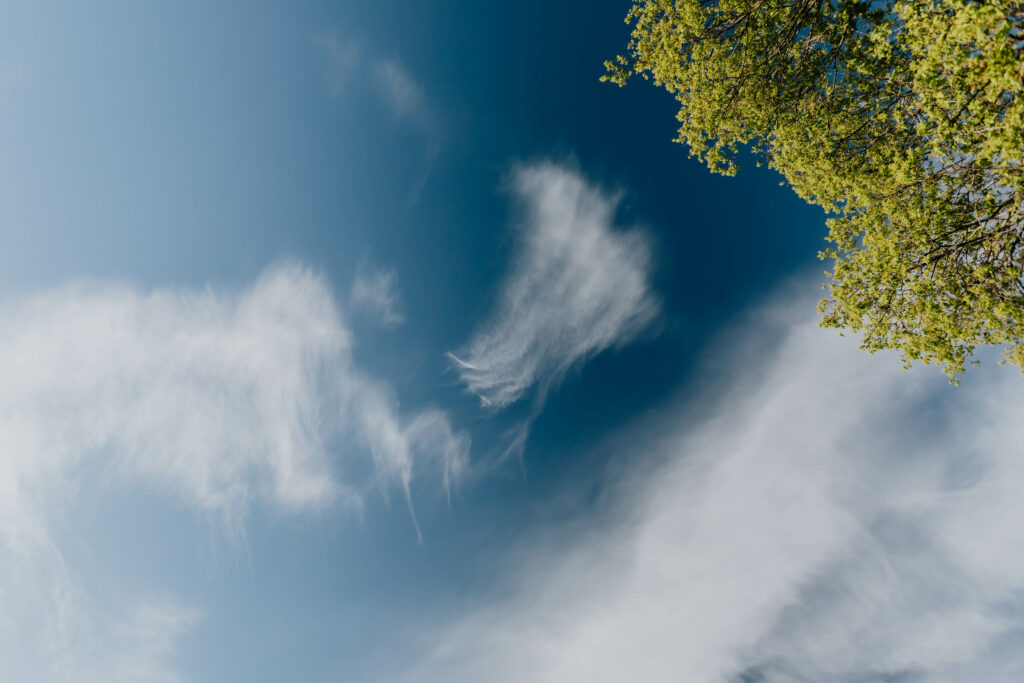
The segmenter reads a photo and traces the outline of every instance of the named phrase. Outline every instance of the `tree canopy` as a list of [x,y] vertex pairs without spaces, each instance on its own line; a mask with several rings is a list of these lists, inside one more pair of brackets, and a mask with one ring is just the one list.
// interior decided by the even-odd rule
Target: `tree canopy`
[[626,18],[633,28],[626,55],[607,62],[605,79],[623,85],[633,74],[651,79],[678,99],[679,140],[714,172],[730,175],[736,172],[738,149],[746,145],[759,161],[779,171],[800,196],[828,211],[829,247],[819,255],[832,260],[827,297],[821,301],[822,325],[859,331],[866,350],[898,349],[905,359],[937,363],[956,381],[978,345],[1001,345],[1008,360],[1024,368],[1024,36],[1024,2],[1003,0],[636,0]]

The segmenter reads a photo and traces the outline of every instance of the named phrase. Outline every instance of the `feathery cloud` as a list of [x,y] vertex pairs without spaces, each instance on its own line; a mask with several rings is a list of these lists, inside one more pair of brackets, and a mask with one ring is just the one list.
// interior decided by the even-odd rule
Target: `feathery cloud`
[[353,311],[365,313],[377,320],[380,324],[386,327],[396,326],[405,321],[400,311],[400,296],[398,287],[397,274],[392,270],[371,268],[363,262],[359,267],[350,292],[350,304]]
[[341,94],[347,84],[359,66],[362,56],[360,46],[354,41],[343,41],[335,32],[313,38],[314,43],[322,50],[326,59],[327,76],[327,85],[332,96],[337,97]]
[[735,368],[716,415],[697,424],[685,408],[674,408],[636,427],[621,442],[662,464],[651,474],[629,478],[601,521],[557,527],[510,558],[511,596],[490,598],[469,609],[438,637],[431,655],[416,665],[416,680],[581,681],[597,680],[794,683],[798,681],[1016,681],[1024,677],[1021,643],[1024,632],[1024,498],[1024,420],[1024,380],[998,367],[980,370],[960,389],[948,386],[938,374],[900,372],[896,359],[863,354],[855,345],[817,328],[801,306],[773,305],[739,333],[736,348],[724,350]]
[[579,173],[552,163],[516,167],[511,177],[512,187],[525,212],[519,231],[519,244],[514,263],[501,288],[499,301],[489,321],[480,327],[464,349],[449,355],[461,378],[483,404],[503,408],[522,398],[531,387],[538,386],[539,400],[573,368],[604,350],[632,341],[656,316],[660,307],[650,287],[651,248],[645,235],[637,229],[624,231],[614,228],[618,197],[608,195],[586,181]]
[[435,162],[441,151],[441,128],[438,118],[423,87],[398,57],[382,57],[368,52],[355,40],[342,40],[335,32],[314,38],[313,42],[325,55],[327,86],[332,96],[338,98],[361,68],[367,70],[374,90],[396,119],[413,129],[423,139],[422,158],[410,192],[410,201],[415,204],[422,192]]
[[[213,517],[230,534],[240,534],[248,506],[259,500],[286,511],[312,510],[338,504],[360,508],[365,491],[396,486],[411,504],[413,474],[433,472],[447,488],[465,468],[469,439],[452,429],[444,413],[434,410],[402,416],[389,387],[356,368],[351,356],[352,336],[325,281],[307,268],[288,266],[272,269],[245,290],[160,290],[146,294],[127,286],[75,285],[0,306],[0,508],[0,632],[21,633],[18,639],[0,640],[0,674],[12,674],[28,660],[40,664],[33,680],[68,680],[89,661],[88,633],[109,632],[114,642],[141,622],[138,616],[102,627],[121,606],[89,606],[51,531],[52,521],[72,509],[83,471],[101,471],[103,485],[142,484]],[[145,608],[140,614],[154,617],[171,643],[196,620],[186,608],[157,611]],[[373,462],[373,481],[345,481],[335,466],[364,458]],[[167,657],[163,649],[141,657],[139,649],[114,648],[133,672]],[[156,648],[157,638],[135,639]]]
[[426,115],[426,99],[422,90],[405,68],[396,58],[378,59],[373,65],[373,74],[382,93],[394,112],[396,116],[422,120]]
[[410,194],[410,202],[415,203],[419,198],[441,149],[441,131],[435,114],[422,87],[412,76],[402,62],[395,58],[382,58],[374,61],[372,65],[372,73],[377,88],[397,119],[404,121],[419,132],[424,142],[423,157],[418,174],[414,181]]

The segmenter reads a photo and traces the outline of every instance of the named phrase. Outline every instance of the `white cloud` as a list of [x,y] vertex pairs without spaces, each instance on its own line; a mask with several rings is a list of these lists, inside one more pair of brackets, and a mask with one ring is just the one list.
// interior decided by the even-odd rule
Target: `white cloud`
[[394,326],[404,322],[404,317],[400,311],[400,298],[396,273],[392,270],[374,269],[362,264],[357,271],[350,294],[350,303],[353,310],[367,313],[385,326]]
[[476,332],[464,350],[450,355],[463,382],[484,404],[502,408],[520,399],[533,385],[540,385],[540,398],[572,368],[604,350],[632,341],[656,316],[659,306],[650,289],[651,248],[642,231],[621,231],[614,227],[618,198],[602,192],[572,170],[550,163],[518,167],[511,176],[512,186],[524,209],[515,263],[502,286],[497,306],[489,321]]
[[[82,645],[93,631],[123,635],[153,622],[172,642],[195,620],[191,612],[147,609],[108,628],[101,625],[123,606],[92,605],[51,534],[51,523],[72,509],[85,470],[103,471],[102,486],[143,483],[223,522],[228,533],[239,534],[249,505],[257,500],[292,512],[339,504],[360,508],[365,490],[396,486],[410,502],[413,474],[433,470],[446,487],[464,470],[469,440],[452,430],[444,413],[433,410],[403,417],[388,386],[367,376],[352,363],[352,336],[325,281],[304,267],[286,266],[271,270],[246,290],[160,290],[147,294],[125,286],[78,285],[0,306],[0,500],[0,632],[19,633],[24,641],[0,639],[0,674],[12,672],[33,656],[53,666],[34,674],[34,680],[65,680],[61,661],[82,661]],[[163,649],[150,656],[134,647],[116,648],[131,671],[165,658]],[[339,472],[365,456],[375,464],[372,481],[346,480]],[[146,637],[135,640],[155,648],[160,640]]]
[[[625,476],[615,500],[593,521],[556,526],[509,557],[508,589],[467,609],[448,629],[431,629],[432,653],[415,666],[414,680],[475,681],[684,681],[704,683],[844,681],[1007,682],[1024,680],[1024,495],[1024,379],[1014,371],[992,366],[976,371],[961,388],[950,387],[935,371],[901,372],[894,357],[867,355],[806,319],[814,304],[802,300],[799,306],[768,306],[716,353],[728,358],[732,370],[719,396],[704,395],[641,424],[616,441],[623,457],[661,463],[648,475]],[[714,416],[697,421],[714,400]]]

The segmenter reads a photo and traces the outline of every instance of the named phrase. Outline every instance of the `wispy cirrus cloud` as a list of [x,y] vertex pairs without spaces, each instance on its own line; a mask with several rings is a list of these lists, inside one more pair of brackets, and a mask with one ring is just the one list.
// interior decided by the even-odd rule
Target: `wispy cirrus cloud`
[[185,680],[176,670],[175,665],[180,641],[201,622],[202,615],[199,610],[172,600],[163,599],[136,602],[116,620],[107,620],[97,629],[95,623],[87,625],[89,634],[83,641],[75,644],[73,649],[86,652],[86,656],[70,656],[68,647],[61,653],[66,657],[58,664],[59,680],[128,683],[139,681],[160,681],[170,683]]
[[372,66],[374,77],[382,93],[394,112],[397,116],[414,120],[422,120],[428,117],[426,97],[421,87],[416,83],[403,64],[396,57],[376,60]]
[[721,394],[703,395],[641,423],[614,442],[632,462],[661,462],[651,472],[624,477],[615,500],[593,518],[555,527],[524,543],[508,558],[504,597],[482,597],[437,636],[429,656],[415,664],[415,680],[588,682],[597,680],[795,683],[801,681],[1015,682],[1024,676],[1024,562],[1024,498],[1024,378],[994,366],[976,372],[962,388],[950,387],[938,373],[899,371],[896,358],[867,355],[806,319],[813,302],[768,305],[718,351],[731,359]]
[[413,184],[410,194],[410,199],[414,204],[418,199],[441,150],[441,134],[437,116],[430,104],[422,87],[413,77],[403,63],[395,57],[376,59],[372,65],[372,73],[376,86],[396,118],[405,122],[417,130],[424,141],[423,156],[420,171]]
[[314,38],[314,42],[325,55],[327,84],[332,96],[339,97],[357,74],[364,70],[368,73],[374,90],[395,119],[414,129],[423,140],[422,159],[419,172],[414,181],[409,198],[414,204],[418,199],[441,150],[441,128],[437,113],[428,98],[425,90],[399,57],[375,54],[354,40],[343,40],[336,32]]
[[[71,286],[0,305],[0,533],[0,632],[20,634],[0,641],[0,677],[15,679],[21,670],[34,670],[33,680],[82,680],[97,651],[118,653],[118,660],[99,659],[102,672],[152,670],[151,680],[173,679],[167,648],[196,622],[198,614],[166,600],[158,610],[148,598],[124,596],[125,605],[92,605],[52,532],[52,524],[73,509],[79,486],[87,472],[105,473],[89,485],[149,487],[209,516],[232,535],[241,534],[248,506],[260,502],[284,511],[301,512],[339,505],[359,510],[367,491],[397,488],[412,506],[412,483],[415,475],[434,476],[446,487],[458,479],[466,465],[468,438],[452,429],[445,414],[437,409],[402,415],[390,386],[363,373],[352,359],[352,334],[325,280],[307,268],[292,265],[271,269],[249,288],[141,292],[133,287],[97,284]],[[372,462],[370,480],[351,479],[346,463]],[[127,638],[151,628],[167,636]]]
[[463,349],[449,355],[460,377],[483,404],[501,409],[520,399],[536,386],[539,400],[573,368],[605,350],[630,342],[654,320],[660,308],[650,284],[652,264],[651,246],[645,234],[638,229],[620,230],[615,225],[618,197],[602,192],[574,170],[549,162],[517,167],[511,174],[511,187],[522,207],[523,217],[517,228],[518,246],[511,269],[503,282],[495,310]]
[[370,316],[386,327],[396,326],[404,322],[404,317],[400,311],[400,295],[397,275],[394,270],[374,268],[363,262],[357,270],[350,293],[350,304],[353,310]]
[[318,36],[313,39],[314,44],[323,51],[326,62],[326,76],[328,88],[332,96],[338,97],[360,66],[362,58],[362,49],[356,41],[344,41],[335,33]]

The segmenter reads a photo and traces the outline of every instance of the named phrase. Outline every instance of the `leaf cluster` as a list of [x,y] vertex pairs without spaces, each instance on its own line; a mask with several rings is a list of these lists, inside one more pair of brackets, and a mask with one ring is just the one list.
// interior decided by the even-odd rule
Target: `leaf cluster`
[[907,363],[914,360],[940,364],[955,382],[978,345],[1002,345],[1007,359],[1024,368],[1024,3],[1000,0],[636,0],[626,19],[633,27],[627,54],[607,63],[604,79],[622,85],[636,74],[673,93],[679,104],[679,140],[715,173],[735,174],[739,147],[748,146],[759,161],[779,171],[799,195],[829,212],[829,246],[820,256],[832,260],[827,296],[821,303],[822,325],[859,331],[865,350],[898,349]]

